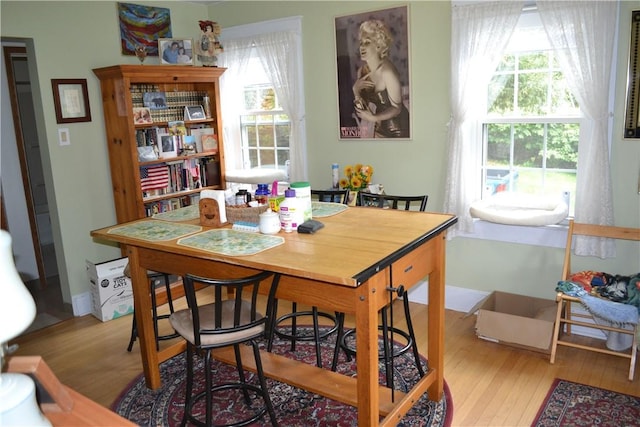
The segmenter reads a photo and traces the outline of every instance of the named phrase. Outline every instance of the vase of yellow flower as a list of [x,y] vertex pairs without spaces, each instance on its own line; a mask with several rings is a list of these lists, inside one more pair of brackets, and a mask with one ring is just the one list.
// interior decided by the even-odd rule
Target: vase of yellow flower
[[369,165],[356,164],[355,166],[350,165],[346,166],[344,170],[345,177],[340,180],[339,184],[342,189],[349,189],[348,206],[355,206],[357,203],[357,196],[359,191],[366,190],[371,183],[373,172],[373,167]]

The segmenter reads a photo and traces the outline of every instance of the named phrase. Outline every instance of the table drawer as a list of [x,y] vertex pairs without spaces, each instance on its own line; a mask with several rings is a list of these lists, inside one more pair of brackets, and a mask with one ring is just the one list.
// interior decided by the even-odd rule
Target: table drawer
[[392,285],[395,287],[402,285],[407,289],[411,288],[419,281],[425,278],[432,270],[432,265],[429,248],[429,242],[417,248],[410,253],[404,256],[392,264]]

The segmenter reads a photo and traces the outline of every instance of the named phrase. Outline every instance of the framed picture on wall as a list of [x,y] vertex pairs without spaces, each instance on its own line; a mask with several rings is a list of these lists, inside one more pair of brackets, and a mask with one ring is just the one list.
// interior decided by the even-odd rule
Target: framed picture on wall
[[409,39],[408,34],[408,5],[392,8],[338,17],[335,18],[336,57],[338,90],[339,140],[383,139],[411,139]]
[[51,79],[54,99],[54,106],[56,117],[57,124],[67,123],[86,122],[91,122],[91,117],[87,87],[87,79]]
[[158,39],[158,45],[161,63],[165,65],[193,65],[194,61],[193,58],[192,39],[162,39]]
[[170,10],[171,9],[117,2],[121,45],[121,53],[124,55],[135,55],[137,48],[144,48],[145,52],[150,56],[158,56],[158,45],[157,40],[160,38],[168,38],[172,37],[171,23],[170,18]]

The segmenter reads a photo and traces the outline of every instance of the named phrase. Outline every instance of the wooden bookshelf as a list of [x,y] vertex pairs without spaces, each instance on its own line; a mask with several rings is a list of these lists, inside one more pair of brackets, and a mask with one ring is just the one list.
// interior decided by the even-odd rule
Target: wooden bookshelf
[[[225,189],[224,150],[222,135],[219,78],[226,69],[214,67],[185,67],[158,65],[116,65],[92,70],[100,81],[113,193],[117,219],[120,223],[142,218],[155,213],[198,202],[199,193],[202,188]],[[174,140],[177,147],[176,154],[170,157],[151,159],[140,158],[138,147],[157,152],[157,133],[170,133],[169,123],[182,120],[186,129],[186,135],[181,135]],[[181,150],[184,136],[190,136],[191,130],[204,127],[212,128],[217,140],[217,149],[185,154]],[[143,191],[141,185],[141,176],[154,166],[163,169],[166,164],[169,178],[166,188]],[[204,106],[204,97],[209,99],[211,116],[196,120],[184,120],[185,106]],[[134,117],[134,109],[148,109],[147,123],[137,123]]]

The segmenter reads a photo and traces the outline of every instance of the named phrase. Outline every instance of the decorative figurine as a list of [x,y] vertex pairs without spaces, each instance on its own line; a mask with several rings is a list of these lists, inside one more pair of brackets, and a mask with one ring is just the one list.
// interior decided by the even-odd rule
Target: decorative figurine
[[195,50],[198,58],[203,66],[217,66],[217,55],[223,52],[223,47],[220,43],[219,38],[221,31],[220,25],[216,22],[207,20],[205,21],[199,21],[199,25],[202,32],[199,42],[195,43]]
[[136,56],[139,60],[142,65],[147,56],[147,50],[146,46],[142,45],[139,45],[135,47],[135,54]]

